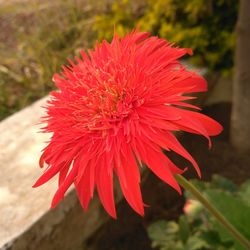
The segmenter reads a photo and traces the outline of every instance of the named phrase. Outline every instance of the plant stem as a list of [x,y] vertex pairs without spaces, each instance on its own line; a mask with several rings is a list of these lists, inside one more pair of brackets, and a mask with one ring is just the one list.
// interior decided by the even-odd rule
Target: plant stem
[[242,246],[246,247],[246,249],[250,249],[250,244],[249,240],[244,237],[226,218],[222,215],[220,211],[218,211],[204,195],[190,182],[181,175],[176,175],[175,177],[179,184],[185,189],[192,193],[193,196],[202,203],[205,208],[217,219],[232,236],[242,244]]

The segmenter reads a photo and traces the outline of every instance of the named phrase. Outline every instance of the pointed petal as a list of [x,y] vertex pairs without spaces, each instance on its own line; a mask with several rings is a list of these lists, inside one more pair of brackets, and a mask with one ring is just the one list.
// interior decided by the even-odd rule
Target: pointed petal
[[[181,115],[182,119],[178,121],[173,121],[185,127],[189,128],[202,134],[207,137],[208,136],[214,136],[219,134],[222,132],[223,128],[218,122],[207,116],[197,112],[186,110],[176,108],[172,107],[174,111],[174,109]],[[191,125],[190,123],[191,120]]]
[[209,147],[211,147],[211,142],[208,131],[206,129],[201,122],[197,119],[193,119],[192,114],[189,113],[197,113],[195,112],[190,111],[179,109],[180,108],[170,107],[174,110],[176,110],[176,111],[181,117],[179,120],[175,121],[172,122],[180,127],[179,128],[179,129],[185,131],[202,135],[207,139],[209,143]]
[[54,208],[64,197],[65,192],[66,192],[72,183],[73,183],[78,171],[79,163],[78,159],[77,161],[76,159],[73,164],[72,168],[65,180],[59,187],[52,200],[51,207],[52,208]]
[[168,157],[163,157],[165,158],[161,157],[166,161],[166,163],[169,168],[171,172],[171,173],[176,174],[183,174],[187,169],[188,168],[181,169],[176,166]]
[[143,159],[143,160],[152,171],[161,179],[172,187],[178,192],[181,194],[181,189],[178,183],[173,176],[166,163],[162,155],[152,149],[147,148],[147,155],[150,156],[146,158],[148,159]]
[[123,157],[122,164],[116,168],[117,174],[121,187],[123,193],[127,201],[130,205],[136,212],[142,216],[144,215],[144,210],[141,192],[140,187],[140,173],[135,159],[131,150],[128,145],[124,145],[122,148],[123,152]]
[[199,110],[200,110],[202,109],[198,107],[189,103],[181,102],[177,102],[179,101],[175,102],[170,103],[173,105],[185,107],[194,109]]
[[200,177],[201,177],[201,173],[197,163],[196,162],[193,158],[180,143],[177,139],[172,133],[168,132],[166,132],[166,140],[168,147],[185,158],[192,163],[196,171],[199,176]]
[[109,171],[108,172],[108,168],[111,168],[111,166],[107,165],[107,161],[105,156],[102,156],[99,161],[100,163],[98,168],[97,169],[98,173],[96,175],[96,179],[97,179],[96,183],[99,196],[102,203],[106,211],[114,218],[116,218],[116,212],[114,199],[113,188],[113,170]]
[[[171,132],[167,131],[158,130],[153,133],[151,132],[149,128],[144,126],[142,129],[143,132],[145,137],[148,137],[151,141],[151,143],[155,143],[159,145],[162,148],[168,151],[171,151],[169,150],[173,149],[173,141],[172,143],[170,142],[168,137],[166,137],[166,134],[170,134],[171,136]],[[187,170],[185,169],[183,170],[177,167],[171,160],[166,157],[162,157],[162,159],[166,164],[168,166],[172,173],[177,174],[181,174]],[[159,148],[157,151],[159,155],[164,155],[160,150]],[[150,136],[146,136],[146,134],[149,135],[150,133]]]
[[68,171],[70,167],[70,165],[64,167],[60,170],[59,175],[58,183],[60,187],[66,178]]
[[63,168],[66,163],[62,163],[64,164],[53,165],[48,167],[45,171],[38,179],[33,186],[33,187],[37,187],[42,185],[52,178]]
[[207,90],[207,83],[205,79],[199,75],[192,72],[189,72],[185,71],[186,73],[190,75],[190,77],[181,81],[180,82],[176,84],[176,88],[182,88],[182,87],[186,90],[183,92],[187,93],[202,92],[208,91]]
[[81,177],[80,180],[75,180],[75,182],[74,182],[78,197],[82,206],[84,210],[87,210],[90,199],[93,197],[94,184],[93,177],[95,168],[89,163]]
[[203,125],[207,132],[209,136],[215,136],[221,133],[223,129],[223,127],[218,122],[211,118],[203,114],[195,112],[189,111],[185,111],[192,119],[196,119],[197,120]]

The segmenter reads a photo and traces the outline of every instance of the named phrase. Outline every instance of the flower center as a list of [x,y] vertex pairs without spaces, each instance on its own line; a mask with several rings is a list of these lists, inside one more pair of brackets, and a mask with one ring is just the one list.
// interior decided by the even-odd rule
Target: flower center
[[120,126],[124,120],[129,118],[135,109],[138,105],[135,97],[131,91],[126,90],[116,85],[112,85],[104,84],[105,85],[93,88],[88,91],[87,96],[83,96],[84,105],[84,109],[83,113],[79,114],[78,116],[81,121],[79,121],[89,132],[99,130],[105,130],[110,129],[115,127],[113,126]]

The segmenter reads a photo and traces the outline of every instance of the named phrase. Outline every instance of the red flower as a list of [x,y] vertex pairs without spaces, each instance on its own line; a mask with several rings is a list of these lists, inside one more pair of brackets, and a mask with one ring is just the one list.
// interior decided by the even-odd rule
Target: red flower
[[175,48],[166,41],[157,37],[149,37],[147,33],[141,33],[136,30],[120,39],[115,34],[111,44],[104,40],[101,44],[97,44],[94,50],[88,50],[89,57],[81,51],[82,59],[75,57],[76,64],[70,60],[70,66],[64,67],[61,76],[55,73],[53,80],[60,91],[51,93],[51,98],[47,106],[47,116],[43,119],[47,124],[43,131],[53,133],[50,142],[44,150],[40,160],[40,166],[45,162],[49,165],[45,171],[33,186],[40,186],[59,173],[59,187],[52,201],[53,208],[62,200],[67,189],[74,183],[82,207],[86,210],[96,187],[103,206],[112,217],[116,217],[116,213],[113,192],[113,174],[117,175],[123,193],[130,206],[141,215],[145,213],[140,188],[140,173],[137,165],[142,167],[143,163],[161,179],[170,185],[180,193],[181,190],[173,175],[184,173],[161,150],[174,151],[191,162],[199,176],[201,172],[196,162],[174,136],[173,132],[181,130],[205,136],[210,141],[209,137],[219,134],[222,128],[217,122],[200,113],[180,108],[184,107],[200,109],[183,101],[194,99],[186,94],[207,91],[206,81],[200,76],[193,72],[187,71],[178,59],[187,53],[192,54],[191,49]]

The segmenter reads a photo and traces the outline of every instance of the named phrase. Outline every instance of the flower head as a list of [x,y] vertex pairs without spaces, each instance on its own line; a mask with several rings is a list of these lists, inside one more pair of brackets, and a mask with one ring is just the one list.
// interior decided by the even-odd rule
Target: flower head
[[64,67],[61,75],[55,74],[53,80],[60,91],[51,92],[51,98],[47,104],[47,115],[43,118],[47,125],[43,131],[53,133],[50,142],[45,148],[40,159],[40,166],[45,162],[49,165],[34,186],[40,186],[59,173],[59,187],[52,201],[53,208],[63,199],[65,192],[74,183],[82,207],[86,210],[96,188],[103,206],[112,217],[116,217],[113,189],[113,180],[114,174],[118,177],[122,191],[127,201],[136,212],[143,215],[144,209],[140,187],[140,175],[139,168],[145,165],[157,176],[179,192],[182,192],[173,175],[184,173],[161,150],[173,151],[190,161],[200,176],[200,171],[196,162],[178,141],[173,133],[180,130],[203,135],[210,141],[209,137],[220,133],[222,128],[216,121],[204,115],[189,109],[200,109],[184,101],[192,99],[188,94],[207,90],[206,82],[201,76],[189,71],[177,60],[184,55],[192,53],[190,49],[172,47],[167,41],[154,36],[150,37],[149,34],[135,30],[121,39],[115,34],[111,44],[104,40],[101,44],[96,44],[95,50],[89,50],[88,55],[82,51],[81,58],[76,57],[74,62],[69,60],[70,66]]

